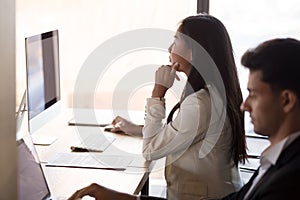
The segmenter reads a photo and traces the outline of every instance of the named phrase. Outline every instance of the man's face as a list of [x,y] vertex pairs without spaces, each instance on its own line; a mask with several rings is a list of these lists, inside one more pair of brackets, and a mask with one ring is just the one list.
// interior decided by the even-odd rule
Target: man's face
[[271,138],[276,136],[280,128],[280,126],[283,120],[283,114],[282,106],[280,103],[280,99],[279,94],[275,93],[271,89],[270,85],[262,81],[262,73],[259,69],[254,71],[250,71],[249,75],[248,84],[248,88],[249,94],[241,106],[241,111],[248,111],[250,115],[254,128],[255,132],[262,135],[268,136]]

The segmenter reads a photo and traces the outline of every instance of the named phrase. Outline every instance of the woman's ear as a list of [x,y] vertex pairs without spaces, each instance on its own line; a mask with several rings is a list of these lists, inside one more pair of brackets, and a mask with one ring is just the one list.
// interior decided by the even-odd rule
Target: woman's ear
[[294,108],[295,108],[295,107],[298,102],[298,98],[297,96],[293,91],[289,90],[283,90],[281,93],[282,103],[284,112],[288,113],[289,112]]

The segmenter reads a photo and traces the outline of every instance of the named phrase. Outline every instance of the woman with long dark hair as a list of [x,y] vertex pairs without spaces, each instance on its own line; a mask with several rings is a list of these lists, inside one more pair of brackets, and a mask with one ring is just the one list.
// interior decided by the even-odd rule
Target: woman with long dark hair
[[[148,160],[154,160],[166,157],[165,175],[167,183],[167,198],[173,200],[212,198],[219,198],[237,190],[242,186],[238,171],[238,162],[244,162],[247,156],[245,139],[244,120],[240,107],[242,101],[242,97],[230,39],[225,27],[219,20],[212,16],[203,14],[185,18],[180,24],[175,36],[174,41],[169,48],[171,65],[163,65],[156,72],[155,85],[152,92],[152,97],[147,99],[145,123],[144,127],[137,126],[120,117],[116,117],[113,123],[118,124],[118,128],[131,135],[143,135],[143,155]],[[167,91],[173,84],[177,71],[185,73],[188,79],[180,100],[172,110],[167,118],[167,124],[162,123],[165,118],[165,101],[164,97]],[[120,195],[125,199],[131,197],[126,195],[110,191],[93,183],[89,188],[102,190],[102,195],[107,194]],[[87,190],[83,189],[78,196],[84,195]]]

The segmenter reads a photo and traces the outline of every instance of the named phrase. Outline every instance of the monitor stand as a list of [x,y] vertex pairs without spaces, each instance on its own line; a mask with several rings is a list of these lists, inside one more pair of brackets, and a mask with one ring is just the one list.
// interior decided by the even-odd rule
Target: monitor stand
[[56,141],[57,139],[58,138],[54,136],[42,135],[35,134],[31,135],[33,143],[36,145],[46,145],[44,146],[50,145]]

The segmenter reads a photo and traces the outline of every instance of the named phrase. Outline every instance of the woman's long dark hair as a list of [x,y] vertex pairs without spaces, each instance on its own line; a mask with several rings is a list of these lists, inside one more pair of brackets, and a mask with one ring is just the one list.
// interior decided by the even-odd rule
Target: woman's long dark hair
[[[205,14],[199,14],[201,15],[192,16],[184,19],[181,23],[178,29],[179,32],[191,38],[203,47],[214,61],[218,69],[224,84],[225,89],[227,106],[226,110],[232,129],[232,139],[230,151],[230,156],[234,161],[235,165],[237,166],[239,162],[244,163],[247,157],[244,124],[244,116],[240,109],[240,106],[243,100],[238,78],[236,66],[234,61],[232,45],[228,34],[223,24],[213,16]],[[180,101],[174,107],[171,111],[167,119],[168,124],[171,121],[174,113],[180,107],[180,103],[189,95],[200,90],[206,88],[206,84],[203,78],[197,69],[197,65],[201,67],[201,56],[197,56],[197,49],[189,40],[186,41],[188,48],[192,49],[192,68],[188,76],[187,83]],[[218,85],[215,85],[218,90]]]

